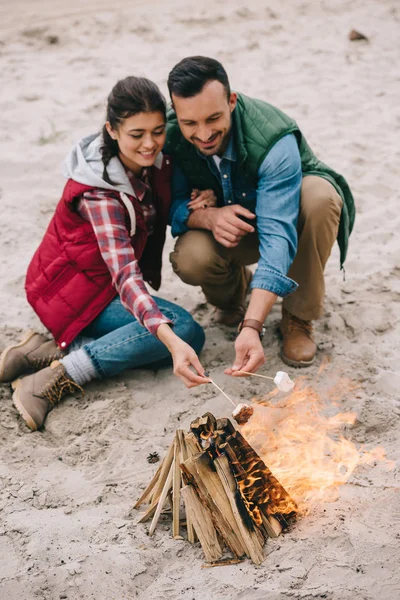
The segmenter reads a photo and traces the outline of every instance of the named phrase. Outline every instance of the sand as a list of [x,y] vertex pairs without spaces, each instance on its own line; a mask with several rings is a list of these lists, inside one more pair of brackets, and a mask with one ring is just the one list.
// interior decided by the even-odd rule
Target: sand
[[[224,62],[234,88],[277,105],[296,118],[318,156],[348,177],[356,199],[358,213],[343,280],[336,247],[326,270],[326,315],[315,325],[319,352],[315,365],[300,375],[323,396],[333,384],[343,389],[336,410],[356,412],[357,420],[345,433],[346,438],[369,449],[382,445],[390,460],[399,462],[399,272],[400,105],[399,100],[400,9],[395,0],[315,1],[226,2],[184,0],[137,2],[17,0],[0,5],[1,135],[0,350],[28,328],[42,328],[24,298],[24,272],[51,216],[63,186],[60,163],[74,142],[102,125],[105,98],[117,79],[130,74],[145,74],[166,90],[167,71],[186,54],[209,54]],[[171,539],[169,530],[160,528],[151,539],[130,508],[157,468],[145,460],[150,451],[166,452],[175,430],[209,409],[218,416],[229,416],[230,406],[211,386],[188,391],[169,371],[139,371],[88,386],[83,399],[69,399],[49,415],[43,432],[29,433],[12,406],[9,386],[0,386],[0,597],[12,600],[98,599],[183,600],[283,600],[289,598],[343,600],[393,600],[400,597],[399,467],[388,470],[384,461],[357,468],[334,502],[316,505],[283,536],[266,544],[266,560],[259,569],[250,563],[204,570],[201,548]],[[201,292],[180,282],[172,273],[167,256],[174,244],[169,236],[165,252],[163,285],[159,295],[180,302],[206,326],[207,342],[201,359],[228,394],[244,401],[262,397],[271,389],[264,380],[236,381],[222,374],[233,358],[232,332],[211,326],[211,309],[203,304]],[[282,367],[276,330],[281,310],[277,305],[269,318],[265,343],[267,362],[262,372],[272,375]],[[354,27],[369,36],[369,42],[349,42],[348,33]],[[317,377],[322,363],[328,367]],[[288,369],[294,378],[301,373]]]

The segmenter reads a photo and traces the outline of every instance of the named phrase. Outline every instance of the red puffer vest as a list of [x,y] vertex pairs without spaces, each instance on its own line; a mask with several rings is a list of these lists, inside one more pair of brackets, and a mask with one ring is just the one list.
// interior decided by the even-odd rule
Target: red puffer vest
[[[118,294],[112,283],[111,276],[100,252],[95,234],[91,225],[78,214],[76,207],[83,193],[94,188],[69,179],[45,235],[28,268],[25,286],[28,301],[61,348],[66,348],[73,340],[110,302]],[[144,279],[157,291],[161,283],[162,252],[165,240],[169,208],[171,199],[170,184],[172,167],[170,158],[164,155],[161,170],[153,166],[153,194],[157,217],[154,231],[147,244],[147,231],[140,203],[134,196],[127,196],[134,206],[136,220],[136,232],[131,239]],[[130,228],[129,213],[120,198],[118,192],[109,192],[124,205],[128,232]]]

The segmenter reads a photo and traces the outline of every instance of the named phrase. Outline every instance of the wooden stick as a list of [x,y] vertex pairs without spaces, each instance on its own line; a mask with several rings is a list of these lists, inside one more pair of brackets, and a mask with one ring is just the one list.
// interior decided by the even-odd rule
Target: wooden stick
[[153,535],[155,528],[157,524],[168,493],[171,486],[173,474],[174,467],[174,463],[172,463],[170,470],[168,474],[163,488],[158,502],[157,507],[150,526],[149,532],[149,536]]
[[173,459],[174,451],[174,443],[172,443],[163,461],[158,481],[154,489],[153,494],[151,498],[151,504],[157,503],[158,501],[164,485],[168,474],[170,470]]
[[245,554],[245,545],[235,520],[229,500],[226,494],[219,477],[215,470],[211,460],[207,453],[204,452],[195,456],[189,458],[181,467],[185,472],[188,472],[193,479],[193,486],[203,504],[209,509],[214,526],[220,534],[226,544],[235,556],[240,557]]
[[191,485],[187,485],[180,489],[185,502],[186,512],[190,515],[200,542],[207,561],[212,562],[219,560],[222,556],[222,550],[219,543],[216,531],[213,524],[209,511],[203,506],[196,493]]
[[282,531],[282,527],[277,519],[271,515],[267,515],[261,510],[262,521],[263,519],[263,525],[269,537],[274,538],[278,537]]
[[223,566],[227,566],[237,564],[245,561],[244,560],[243,558],[224,558],[226,559],[221,559],[217,561],[212,562],[201,565],[201,568],[209,568]]
[[161,471],[162,465],[164,463],[161,463],[158,468],[150,483],[143,493],[141,497],[138,499],[133,508],[135,509],[139,508],[140,505],[147,501],[147,500],[150,496],[158,480]]
[[[194,435],[191,433],[192,439],[188,439],[183,430],[178,430],[178,436],[180,444],[180,464],[184,463],[192,452],[190,451],[198,445]],[[196,543],[197,537],[189,514],[186,512],[186,523],[188,542],[192,544]]]
[[227,456],[223,455],[214,459],[214,463],[231,505],[231,507],[241,534],[245,544],[246,553],[257,566],[262,563],[264,559],[262,545],[255,530],[251,532],[245,525],[239,512],[236,502],[236,483],[233,475],[230,469],[229,462]]
[[240,370],[236,372],[239,372],[247,375],[254,376],[262,378],[267,379],[274,381],[274,378],[270,376],[267,376],[256,373],[249,372],[241,370]]
[[173,516],[172,533],[174,538],[180,536],[179,522],[180,504],[181,473],[180,466],[180,444],[178,432],[176,434],[174,445],[173,475],[173,493],[172,497],[173,507]]
[[236,407],[238,405],[219,387],[211,378],[210,381],[225,397]]

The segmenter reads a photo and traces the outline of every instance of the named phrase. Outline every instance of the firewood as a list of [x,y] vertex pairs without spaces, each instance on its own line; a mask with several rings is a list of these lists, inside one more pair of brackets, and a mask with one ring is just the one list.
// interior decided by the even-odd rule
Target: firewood
[[180,456],[181,452],[179,436],[177,431],[174,443],[173,475],[173,492],[172,496],[173,510],[173,520],[172,531],[174,539],[180,535],[179,523],[180,503],[181,474],[180,465],[181,458]]
[[205,452],[187,459],[181,466],[183,470],[193,478],[193,486],[203,504],[207,506],[210,511],[211,517],[215,527],[232,553],[241,558],[245,553],[245,545],[239,530],[236,525],[236,521],[234,516],[227,496],[219,477],[213,468],[209,455]]
[[237,564],[244,562],[244,558],[222,558],[220,560],[208,563],[202,565],[201,568],[209,568],[223,566],[227,566]]
[[208,440],[210,436],[216,428],[217,422],[215,418],[212,414],[208,412],[201,417],[199,417],[190,424],[190,429],[195,435],[198,441],[203,440]]
[[187,451],[188,456],[190,456],[196,454],[202,450],[202,449],[194,433],[192,432],[191,432],[184,435],[185,444]]
[[239,501],[236,482],[230,468],[227,456],[223,455],[214,459],[214,463],[223,486],[228,498],[238,527],[240,531],[245,544],[246,554],[254,563],[258,565],[262,563],[264,559],[262,545],[255,530],[251,531],[244,523],[238,508]]
[[265,515],[264,512],[261,512],[262,522],[268,536],[272,538],[278,538],[282,530],[282,526],[276,518],[271,515]]
[[[193,449],[197,453],[198,442],[195,438],[194,434],[189,434],[192,436],[193,440],[186,435],[183,430],[178,430],[177,433],[179,441],[180,447],[180,464],[187,460]],[[192,523],[190,517],[186,514],[186,520],[187,536],[189,543],[193,544],[197,542],[197,537]]]
[[149,532],[149,536],[152,536],[159,519],[162,510],[169,491],[171,486],[172,482],[174,467],[174,461],[171,466],[163,487],[153,518],[150,527]]
[[[234,427],[230,419],[216,419],[212,414],[207,413],[192,423],[190,432],[186,434],[183,430],[177,430],[174,439],[161,465],[134,507],[140,506],[144,502],[149,502],[149,506],[138,522],[144,522],[152,517],[148,535],[153,535],[161,514],[166,511],[172,513],[172,534],[175,539],[182,539],[179,528],[186,525],[188,541],[192,543],[199,539],[208,562],[215,566],[228,563],[220,561],[225,545],[237,559],[247,555],[256,564],[263,562],[263,545],[267,537],[277,537],[288,524],[286,518],[297,511],[296,504],[274,476],[255,451]],[[180,520],[181,496],[184,502],[185,518]]]
[[213,562],[221,558],[223,553],[218,540],[217,534],[212,521],[209,511],[203,506],[196,493],[191,485],[186,485],[180,490],[185,503],[186,512],[190,517],[194,525],[195,530],[200,542],[207,561]]
[[228,437],[227,441],[234,455],[231,454],[231,459],[233,470],[238,466],[246,472],[249,480],[251,481],[250,494],[251,500],[268,514],[293,515],[297,509],[296,503],[294,501],[251,446],[238,430],[232,436]]
[[173,459],[174,453],[174,443],[172,443],[166,455],[162,464],[160,474],[157,483],[154,488],[153,494],[151,500],[152,504],[157,503],[164,486],[166,480],[170,470]]
[[148,500],[153,490],[153,489],[158,481],[160,475],[161,469],[163,463],[161,463],[158,468],[150,483],[143,493],[141,497],[139,499],[135,504],[133,508],[135,509],[139,508],[139,506]]

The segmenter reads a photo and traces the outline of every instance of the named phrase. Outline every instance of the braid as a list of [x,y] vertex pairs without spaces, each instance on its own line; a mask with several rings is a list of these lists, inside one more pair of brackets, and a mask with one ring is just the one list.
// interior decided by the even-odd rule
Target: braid
[[107,167],[112,157],[119,155],[118,154],[119,149],[117,141],[112,139],[107,130],[106,126],[104,124],[102,132],[104,143],[101,147],[100,150],[102,156],[102,160],[104,167],[102,178],[108,183],[112,185],[118,185],[111,180],[109,176],[107,171]]
[[[144,78],[131,76],[117,82],[108,97],[107,103],[106,120],[114,131],[117,131],[123,121],[131,116],[144,112],[160,112],[165,118],[166,112],[166,103],[164,98],[157,86],[152,82]],[[106,125],[102,127],[103,144],[100,149],[102,160],[104,167],[102,179],[111,185],[119,185],[110,179],[107,171],[107,167],[111,159],[119,154],[119,148],[118,141],[113,139],[107,131]]]

